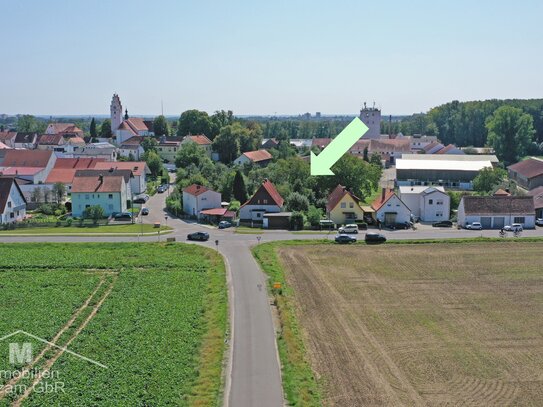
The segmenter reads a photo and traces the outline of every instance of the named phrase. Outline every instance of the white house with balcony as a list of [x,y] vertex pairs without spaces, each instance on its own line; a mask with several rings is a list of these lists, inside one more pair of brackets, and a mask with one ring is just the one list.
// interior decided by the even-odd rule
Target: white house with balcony
[[449,220],[450,208],[450,197],[441,186],[430,187],[426,186],[399,186],[399,197],[410,209],[413,216],[419,219],[423,222],[436,222],[445,220]]

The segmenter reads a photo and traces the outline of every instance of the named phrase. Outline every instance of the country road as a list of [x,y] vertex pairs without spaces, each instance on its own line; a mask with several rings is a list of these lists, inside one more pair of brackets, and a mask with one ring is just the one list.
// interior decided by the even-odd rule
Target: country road
[[[198,243],[218,250],[224,256],[229,274],[229,288],[232,334],[231,355],[227,369],[227,383],[225,391],[225,405],[232,407],[279,407],[285,405],[282,388],[280,366],[276,345],[276,336],[266,288],[266,277],[252,256],[249,248],[258,243],[257,236],[261,236],[261,242],[296,239],[333,239],[334,234],[300,234],[283,231],[266,231],[259,235],[253,234],[236,234],[233,229],[221,230],[184,221],[166,214],[165,209],[166,192],[152,197],[145,205],[151,213],[143,218],[144,223],[160,222],[174,229],[167,237],[175,237],[177,241],[185,241],[187,233],[199,230],[207,231],[210,235],[210,241],[203,243]],[[0,242],[151,242],[159,240],[158,236],[12,236],[0,235]],[[421,228],[416,231],[381,231],[389,239],[438,239],[476,237],[498,237],[498,231],[471,231],[451,229]],[[523,236],[543,236],[543,227],[535,230],[525,230]]]

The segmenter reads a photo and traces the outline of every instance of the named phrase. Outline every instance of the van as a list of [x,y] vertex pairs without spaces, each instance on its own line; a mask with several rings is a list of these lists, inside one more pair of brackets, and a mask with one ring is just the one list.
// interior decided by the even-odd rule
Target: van
[[358,225],[354,224],[348,224],[344,226],[339,228],[339,233],[342,234],[347,234],[349,233],[358,234],[359,228],[358,230]]

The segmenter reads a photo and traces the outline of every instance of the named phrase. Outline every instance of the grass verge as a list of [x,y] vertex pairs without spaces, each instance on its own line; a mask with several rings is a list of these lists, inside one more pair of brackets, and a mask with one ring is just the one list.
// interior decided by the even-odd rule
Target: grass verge
[[[93,226],[86,226],[80,227],[76,226],[62,227],[64,226],[54,227],[46,227],[24,228],[0,231],[0,236],[5,235],[40,235],[44,234],[67,235],[105,234],[121,234],[130,233],[134,234],[145,233],[157,233],[159,229],[150,224],[123,224],[119,225]],[[170,232],[172,228],[164,226],[160,226],[160,233]]]

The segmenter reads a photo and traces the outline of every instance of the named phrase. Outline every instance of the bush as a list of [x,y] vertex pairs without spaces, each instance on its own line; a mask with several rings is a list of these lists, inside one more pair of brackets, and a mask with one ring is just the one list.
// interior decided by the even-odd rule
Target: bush
[[290,228],[294,230],[302,230],[304,225],[304,217],[303,213],[299,212],[295,212],[291,215],[290,220]]
[[72,218],[68,218],[66,221],[66,226],[70,227],[71,225],[72,227],[73,220]]
[[297,192],[293,192],[288,195],[286,202],[286,206],[288,210],[301,212],[302,211],[307,211],[309,207],[309,202],[307,198],[303,195]]
[[307,219],[309,223],[312,227],[317,227],[320,225],[320,221],[322,218],[323,213],[322,209],[318,208],[314,206],[310,206],[308,211],[307,214]]

